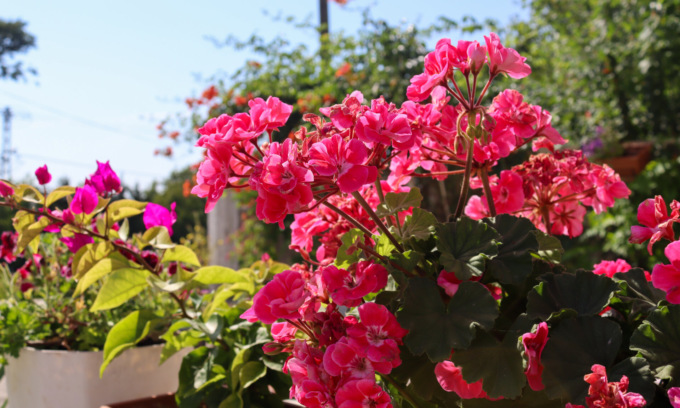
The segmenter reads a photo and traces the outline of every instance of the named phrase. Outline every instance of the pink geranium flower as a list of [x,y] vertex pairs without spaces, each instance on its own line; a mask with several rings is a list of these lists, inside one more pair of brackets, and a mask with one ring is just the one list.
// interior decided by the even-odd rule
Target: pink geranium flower
[[284,125],[288,119],[293,109],[292,105],[285,104],[278,98],[271,96],[265,101],[260,98],[256,98],[248,102],[250,109],[250,116],[252,119],[253,127],[261,132],[274,130]]
[[542,378],[543,366],[540,361],[541,355],[548,339],[548,328],[547,323],[541,322],[536,328],[536,332],[527,333],[522,335],[522,342],[528,362],[525,372],[530,388],[535,391],[539,391],[545,388],[542,382]]
[[355,130],[358,138],[362,141],[368,143],[379,143],[389,146],[393,146],[399,149],[404,150],[412,147],[415,141],[407,115],[396,109],[395,104],[387,103],[382,97],[376,100],[372,100],[370,109],[364,112],[358,120]]
[[455,392],[461,399],[487,398],[486,392],[482,390],[483,382],[481,379],[479,381],[472,383],[467,383],[462,376],[461,369],[453,364],[451,361],[443,361],[445,362],[438,363],[435,368],[435,375],[441,387],[448,392]]
[[169,209],[154,203],[148,203],[146,206],[143,217],[143,221],[146,228],[149,229],[156,226],[164,226],[168,230],[169,236],[173,234],[172,225],[177,221],[177,215],[175,211],[176,204],[174,201]]
[[308,163],[314,171],[323,176],[334,177],[341,192],[346,193],[351,193],[360,189],[363,185],[374,182],[377,177],[377,169],[373,166],[365,166],[368,155],[366,147],[363,143],[355,139],[345,141],[338,133],[315,144],[310,147],[309,154],[310,159]]
[[253,311],[259,320],[266,324],[270,324],[274,322],[278,319],[295,319],[300,318],[300,308],[305,302],[309,293],[306,288],[305,281],[300,273],[290,270],[288,270],[276,275],[273,280],[266,284],[261,290],[257,292],[253,298]]
[[410,80],[411,84],[407,89],[407,96],[410,101],[419,102],[427,98],[435,87],[444,83],[452,68],[452,61],[455,57],[455,51],[451,43],[450,39],[440,39],[437,43],[434,51],[426,55],[424,63],[424,73],[415,76]]
[[614,261],[604,260],[599,263],[594,265],[593,273],[599,275],[604,275],[611,278],[617,273],[622,272],[626,272],[632,268],[624,259],[618,259]]
[[390,363],[376,363],[376,367],[364,356],[363,356],[355,349],[349,345],[346,338],[342,338],[337,342],[328,346],[323,358],[323,366],[327,373],[333,376],[339,376],[346,380],[351,379],[375,379],[375,371],[382,372],[390,372],[392,367]]
[[490,74],[492,77],[500,73],[505,73],[512,78],[518,79],[525,77],[531,73],[531,68],[525,62],[526,58],[520,56],[518,52],[511,48],[507,48],[502,45],[497,34],[491,33],[489,37],[485,36],[486,46],[489,53],[489,60]]
[[586,401],[588,407],[637,408],[636,407],[645,407],[646,402],[640,394],[628,392],[629,381],[627,377],[623,375],[619,382],[608,382],[605,366],[596,364],[591,367],[593,373],[584,376],[584,380],[590,384]]
[[399,366],[401,362],[399,355],[399,345],[408,331],[401,327],[394,316],[389,311],[385,306],[374,303],[365,303],[358,308],[361,322],[347,329],[350,344],[363,355],[367,356],[370,361],[378,363],[389,362],[395,367]]
[[361,261],[350,266],[349,270],[339,269],[334,266],[329,266],[323,269],[322,274],[322,278],[334,302],[350,307],[359,306],[363,297],[370,293],[380,291],[387,283],[388,272],[382,265],[376,264],[370,261]]
[[35,170],[35,175],[39,184],[42,185],[48,184],[51,181],[52,177],[48,170],[47,165],[44,165]]
[[72,201],[70,205],[71,212],[74,214],[82,214],[80,213],[88,214],[92,213],[96,207],[98,203],[99,198],[96,192],[92,187],[88,185],[84,185],[83,187],[77,187]]
[[680,241],[674,241],[665,248],[664,253],[671,263],[667,265],[663,264],[658,264],[654,266],[652,273],[652,282],[653,286],[666,292],[666,297],[668,301],[674,304],[680,304]]
[[[674,213],[669,217],[665,201],[662,196],[655,196],[655,199],[648,199],[639,204],[637,216],[638,222],[644,226],[631,226],[631,235],[629,242],[638,244],[650,240],[648,247],[648,251],[651,256],[653,244],[664,238],[673,242],[674,238],[673,223],[678,221],[678,216]],[[673,209],[678,207],[678,202],[674,200],[670,207]]]
[[368,407],[375,408],[392,408],[390,396],[375,382],[375,379],[362,379],[347,382],[339,389],[336,395],[335,400],[338,408],[364,408]]

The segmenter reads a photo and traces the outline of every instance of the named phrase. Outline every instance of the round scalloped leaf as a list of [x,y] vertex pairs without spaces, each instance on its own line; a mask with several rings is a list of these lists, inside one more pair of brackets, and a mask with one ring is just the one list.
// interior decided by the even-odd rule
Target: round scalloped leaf
[[636,330],[631,337],[630,348],[638,353],[647,360],[653,373],[658,377],[670,379],[670,387],[680,386],[680,305],[670,305],[661,307],[650,314],[646,320]]
[[498,308],[495,300],[484,286],[476,282],[463,282],[446,307],[443,301],[439,288],[433,281],[425,278],[411,278],[405,291],[403,308],[398,315],[398,322],[410,332],[404,337],[404,343],[415,356],[426,352],[431,361],[444,361],[450,354],[452,348],[463,349],[468,347],[474,336],[474,327],[491,328],[498,314]]
[[523,366],[523,360],[515,342],[500,342],[484,331],[478,330],[476,336],[469,348],[454,352],[451,359],[454,364],[462,369],[463,378],[469,383],[473,383],[481,379],[483,380],[483,390],[492,398],[504,397],[513,398],[520,396],[523,388],[526,383]]
[[440,262],[448,272],[454,272],[457,278],[461,280],[467,280],[474,276],[481,276],[484,270],[486,260],[492,258],[498,254],[498,247],[501,237],[494,229],[484,222],[464,217],[453,223],[440,224],[436,226],[437,248],[441,253]]
[[536,237],[532,232],[536,229],[531,222],[526,218],[515,217],[504,214],[498,216],[493,219],[493,224],[488,218],[487,220],[501,236],[502,243],[498,249],[498,255],[487,262],[486,270],[496,279],[504,284],[521,285],[524,281],[532,272],[532,253],[538,252],[539,246]]
[[599,316],[582,316],[563,320],[556,328],[551,328],[548,341],[542,354],[541,361],[544,366],[543,379],[546,394],[551,398],[560,398],[564,401],[574,404],[582,404],[587,393],[588,385],[583,379],[586,374],[590,373],[593,363],[608,366],[612,364],[618,353],[622,342],[622,332],[619,326],[615,322]]
[[576,274],[563,273],[559,274],[548,273],[541,277],[542,282],[533,289],[527,296],[527,313],[530,317],[546,320],[554,313],[558,313],[565,309],[572,309],[580,315],[598,315],[608,303],[618,286],[612,279],[585,271],[577,271]]

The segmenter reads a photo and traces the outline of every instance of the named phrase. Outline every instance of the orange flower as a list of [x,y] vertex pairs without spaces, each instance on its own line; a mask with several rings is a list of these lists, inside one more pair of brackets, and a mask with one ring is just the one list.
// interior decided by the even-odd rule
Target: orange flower
[[335,76],[337,78],[344,76],[350,72],[351,72],[352,66],[350,63],[347,62],[344,64],[336,71]]
[[191,193],[191,183],[189,179],[185,180],[182,187],[183,187],[183,196],[185,197],[189,197]]

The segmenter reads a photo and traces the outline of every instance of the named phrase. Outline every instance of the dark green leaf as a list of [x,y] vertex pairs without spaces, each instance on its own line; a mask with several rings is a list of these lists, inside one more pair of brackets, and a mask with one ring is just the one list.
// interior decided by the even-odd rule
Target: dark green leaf
[[593,364],[600,364],[606,367],[611,365],[619,352],[622,339],[622,333],[620,328],[615,322],[599,316],[581,316],[562,320],[556,328],[551,328],[548,341],[542,354],[541,360],[544,366],[543,378],[546,394],[551,398],[560,398],[564,401],[582,405],[589,385],[583,380],[584,375],[590,373]]
[[484,270],[485,261],[495,256],[498,252],[498,244],[500,240],[500,235],[486,223],[464,217],[454,223],[440,224],[436,226],[437,248],[441,253],[440,262],[449,272],[455,272],[458,279],[467,280],[474,276],[481,276]]
[[419,207],[423,198],[418,188],[412,187],[408,193],[394,193],[390,192],[385,195],[385,203],[378,206],[376,213],[378,216],[383,217],[390,215],[394,215],[398,212],[404,211],[412,207]]
[[452,348],[461,349],[468,347],[474,336],[475,327],[490,328],[498,314],[497,304],[487,289],[482,285],[476,282],[463,282],[446,307],[443,302],[439,288],[433,281],[423,278],[411,278],[404,294],[404,306],[398,315],[398,322],[410,332],[404,339],[404,343],[414,355],[421,355],[424,351],[432,361],[444,361],[450,354]]
[[402,232],[401,236],[404,241],[414,238],[420,240],[425,240],[431,236],[434,225],[437,223],[436,217],[430,212],[414,207],[412,215],[407,216],[401,231]]
[[492,220],[486,219],[494,228],[501,236],[502,243],[498,250],[498,255],[487,262],[486,269],[493,277],[502,283],[520,286],[532,272],[532,254],[538,250],[538,244],[534,234],[535,228],[529,219],[502,214]]
[[651,313],[645,321],[633,334],[630,341],[630,348],[638,353],[647,360],[653,373],[659,378],[670,379],[670,387],[680,386],[680,305],[667,305],[662,307]]
[[516,339],[512,342],[500,342],[486,332],[477,329],[475,338],[468,349],[455,351],[450,361],[462,369],[462,375],[466,382],[473,383],[481,379],[483,380],[483,388],[491,398],[503,397],[508,398],[514,398],[522,394],[522,389],[526,383],[523,366],[523,359],[516,345]]
[[608,303],[617,287],[616,283],[606,276],[596,275],[588,271],[579,271],[574,274],[556,274],[548,273],[541,277],[542,282],[533,289],[527,296],[527,314],[531,317],[546,320],[554,313],[567,309],[575,310],[579,315],[598,315]]

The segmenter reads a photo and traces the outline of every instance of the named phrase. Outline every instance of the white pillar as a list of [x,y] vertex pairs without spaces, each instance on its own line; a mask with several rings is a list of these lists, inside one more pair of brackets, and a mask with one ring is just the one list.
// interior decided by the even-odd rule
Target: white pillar
[[233,254],[234,246],[230,239],[231,235],[238,230],[240,223],[239,209],[237,204],[233,198],[231,192],[226,192],[222,199],[218,201],[213,210],[207,214],[207,232],[210,255],[210,264],[224,266],[236,269],[239,265]]

